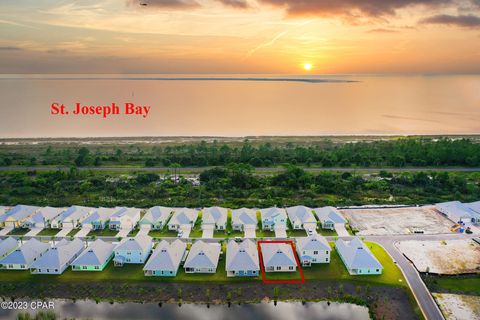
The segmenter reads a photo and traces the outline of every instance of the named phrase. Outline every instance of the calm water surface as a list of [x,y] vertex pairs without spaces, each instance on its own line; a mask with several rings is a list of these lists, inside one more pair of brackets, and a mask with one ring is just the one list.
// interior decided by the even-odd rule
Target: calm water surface
[[[165,319],[188,320],[192,319],[199,320],[244,320],[248,319],[277,320],[289,320],[293,319],[312,320],[316,319],[321,320],[333,319],[338,320],[369,320],[368,308],[346,303],[333,303],[329,305],[325,302],[307,303],[303,305],[299,302],[278,302],[277,307],[272,303],[233,305],[229,308],[225,305],[214,305],[209,308],[205,305],[185,304],[180,307],[174,304],[163,304],[162,308],[155,304],[148,304],[127,303],[117,304],[101,303],[97,304],[92,301],[79,301],[75,303],[61,300],[55,300],[55,312],[63,318],[90,319]],[[0,319],[14,319],[16,312],[0,310]]]
[[[322,82],[318,83],[283,81],[240,81],[170,80],[160,79],[172,75],[136,75],[127,77],[119,75],[85,75],[37,76],[0,75],[0,137],[117,136],[138,136],[207,135],[232,136],[255,135],[311,135],[334,134],[445,134],[480,133],[480,76],[313,76],[309,79],[346,80],[357,82]],[[60,102],[72,107],[77,102],[88,105],[132,102],[153,107],[148,117],[117,115],[106,119],[96,116],[51,116],[50,111],[51,102]],[[266,75],[244,76],[233,75],[221,77],[254,77],[258,78],[275,77]]]

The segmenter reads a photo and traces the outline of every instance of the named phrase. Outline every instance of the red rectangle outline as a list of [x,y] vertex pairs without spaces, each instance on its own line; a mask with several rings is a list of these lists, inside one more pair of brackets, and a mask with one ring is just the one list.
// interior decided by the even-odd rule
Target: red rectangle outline
[[[302,268],[292,240],[260,240],[256,242],[259,255],[260,266],[262,278],[263,283],[268,284],[303,284],[305,281],[305,279]],[[266,279],[265,273],[265,269],[263,263],[263,258],[261,250],[261,243],[281,243],[290,244],[292,248],[293,253],[301,276],[300,280],[295,279],[287,280],[270,280]]]

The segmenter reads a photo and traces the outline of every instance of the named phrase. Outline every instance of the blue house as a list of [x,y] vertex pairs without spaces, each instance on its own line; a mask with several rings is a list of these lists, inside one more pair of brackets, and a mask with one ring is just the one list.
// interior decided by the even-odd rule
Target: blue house
[[141,264],[145,263],[152,250],[152,238],[147,235],[141,235],[133,238],[124,238],[117,246],[114,251],[115,252],[114,263],[115,266],[122,266],[126,263],[131,264]]
[[178,270],[183,257],[186,251],[186,243],[176,238],[172,243],[168,243],[166,240],[162,240],[157,246],[143,269],[145,276],[161,276],[172,277],[176,276]]

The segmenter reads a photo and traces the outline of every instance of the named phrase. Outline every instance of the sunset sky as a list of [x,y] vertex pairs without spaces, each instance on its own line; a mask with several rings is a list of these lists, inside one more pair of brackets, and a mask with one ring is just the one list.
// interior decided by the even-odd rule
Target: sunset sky
[[[474,0],[254,0],[78,0],[74,1],[32,0],[1,0],[0,5],[0,73],[256,73],[298,74],[351,73],[480,73],[480,0]],[[311,64],[311,71],[304,68],[305,64]]]

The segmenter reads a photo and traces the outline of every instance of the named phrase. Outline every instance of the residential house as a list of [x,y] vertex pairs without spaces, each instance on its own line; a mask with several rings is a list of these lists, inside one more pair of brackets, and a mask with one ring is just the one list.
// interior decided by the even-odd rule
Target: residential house
[[125,238],[115,247],[114,252],[115,253],[114,262],[115,266],[123,266],[123,264],[141,264],[145,263],[152,250],[152,238],[147,235],[140,235],[133,238]]
[[115,230],[128,229],[133,229],[140,220],[141,210],[136,208],[130,208],[122,207],[111,216],[109,224],[109,229]]
[[226,266],[225,266],[228,277],[239,276],[259,276],[259,263],[258,250],[255,242],[249,239],[245,239],[240,243],[234,240],[229,240],[227,245],[226,260]]
[[333,207],[329,206],[325,207],[319,208],[314,209],[314,210],[321,225],[323,229],[335,230],[335,225],[340,225],[344,227],[344,226],[347,221],[337,209]]
[[257,229],[258,223],[256,213],[254,210],[245,208],[240,208],[242,209],[237,209],[232,211],[232,229],[235,230],[240,231],[244,231],[245,226],[252,228]]
[[182,226],[190,226],[192,229],[198,217],[198,211],[193,209],[185,208],[181,208],[183,209],[177,209],[168,223],[168,229],[171,230],[176,230],[174,231],[180,230],[181,225]]
[[82,228],[90,226],[92,230],[104,230],[107,225],[111,216],[119,209],[117,208],[105,208],[101,207],[93,210],[93,212],[81,221],[80,224]]
[[73,271],[102,271],[112,258],[113,258],[115,245],[98,239],[93,242],[89,244],[87,248],[72,262],[71,266]]
[[272,208],[260,209],[261,214],[262,228],[263,230],[267,230],[274,231],[276,228],[281,227],[286,229],[287,215],[285,209],[274,207],[270,207]]
[[227,209],[219,207],[212,207],[208,208],[204,208],[202,211],[202,230],[206,228],[212,228],[212,227],[216,230],[226,230],[227,216]]
[[48,243],[41,242],[34,238],[32,238],[25,242],[19,247],[5,257],[0,261],[0,265],[5,269],[18,270],[28,270],[33,262],[35,262],[37,258],[41,257],[50,247]]
[[186,273],[216,273],[219,258],[221,251],[221,245],[218,243],[210,243],[199,240],[192,244],[192,246],[185,262],[184,267]]
[[18,248],[18,241],[14,238],[10,237],[6,238],[8,239],[0,240],[0,260],[2,259]]
[[449,219],[455,223],[462,223],[468,226],[473,223],[477,223],[480,222],[480,214],[473,209],[477,206],[475,203],[469,204],[464,204],[459,201],[451,201],[449,202],[445,202],[436,204],[435,208]]
[[290,207],[286,209],[289,219],[292,225],[293,229],[297,230],[299,229],[310,230],[315,230],[317,226],[317,221],[312,213],[312,209],[304,206],[293,206],[295,207]]
[[56,229],[63,229],[61,228],[70,229],[77,228],[80,226],[80,222],[82,221],[94,211],[94,209],[89,207],[77,206],[75,205],[70,207],[55,218],[51,220],[50,224],[51,228]]
[[349,273],[352,275],[366,275],[381,274],[383,267],[373,254],[368,248],[359,238],[356,237],[349,241],[338,239],[335,243],[336,249]]
[[40,209],[40,207],[23,205],[16,205],[16,206],[7,211],[4,215],[0,216],[0,226],[4,227],[19,228],[22,226],[23,222],[32,216],[36,212]]
[[31,229],[34,228],[48,228],[50,225],[50,221],[62,213],[66,209],[62,208],[46,207],[41,208],[26,220],[23,222],[22,227]]
[[327,240],[322,236],[318,234],[314,234],[309,236],[305,237],[296,238],[296,249],[302,266],[310,266],[313,262],[313,264],[320,263],[329,263],[330,261],[331,248]]
[[261,243],[261,254],[263,261],[263,265],[265,269],[265,272],[295,272],[297,269],[297,264],[293,250],[291,245],[286,243]]
[[170,243],[163,239],[157,246],[148,260],[143,269],[145,276],[161,276],[172,277],[176,276],[178,270],[186,251],[186,242],[177,239]]
[[58,242],[55,246],[51,248],[35,261],[33,263],[30,267],[30,272],[33,274],[62,274],[67,268],[80,254],[84,249],[84,242],[77,238],[71,241],[64,239]]
[[159,230],[163,229],[171,215],[172,215],[173,209],[171,208],[159,206],[155,206],[147,210],[146,214],[144,216],[139,223],[141,225],[150,225],[152,230]]
[[476,202],[469,203],[465,203],[466,206],[475,212],[474,216],[473,214],[472,217],[472,223],[476,224],[480,224],[480,201],[476,201]]

